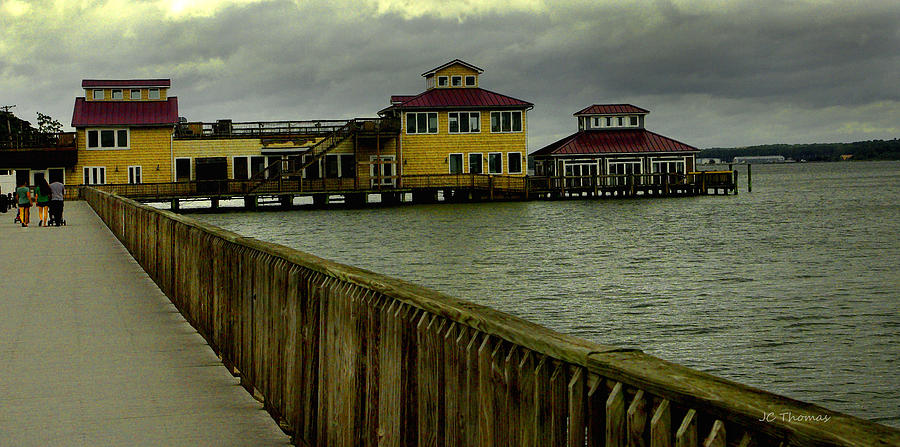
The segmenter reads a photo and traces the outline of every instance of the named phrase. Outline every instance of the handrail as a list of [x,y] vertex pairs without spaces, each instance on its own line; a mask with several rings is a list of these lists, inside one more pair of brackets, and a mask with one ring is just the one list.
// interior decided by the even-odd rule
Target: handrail
[[[507,314],[391,277],[327,260],[282,246],[242,236],[193,219],[143,205],[93,188],[85,188],[85,198],[150,275],[226,363],[240,371],[242,385],[260,394],[269,412],[292,432],[298,445],[350,446],[363,444],[517,445],[608,445],[642,445],[649,438],[653,445],[697,445],[697,439],[707,439],[705,445],[727,445],[868,446],[900,444],[900,430],[767,392],[677,365],[640,352],[581,340]],[[792,416],[766,418],[769,413]]]

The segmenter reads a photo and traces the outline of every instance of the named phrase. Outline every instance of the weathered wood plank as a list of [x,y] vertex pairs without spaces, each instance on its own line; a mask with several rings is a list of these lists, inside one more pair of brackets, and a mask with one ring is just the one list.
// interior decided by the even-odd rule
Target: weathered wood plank
[[379,414],[378,445],[388,447],[399,447],[401,443],[400,434],[402,397],[403,393],[400,377],[400,371],[402,367],[400,315],[403,310],[401,305],[392,299],[386,311],[382,314],[381,335],[382,341],[379,362],[381,366],[379,381]]
[[461,359],[461,349],[459,345],[461,334],[461,326],[457,323],[451,323],[443,335],[444,363],[444,385],[443,396],[445,417],[444,446],[455,446],[462,445],[462,431],[461,426],[462,418],[460,405],[464,397],[464,377],[461,373],[465,371],[465,366]]
[[568,416],[569,424],[567,445],[570,447],[581,447],[585,446],[586,436],[587,396],[586,384],[587,382],[587,371],[583,368],[577,367],[573,373],[571,379],[568,384]]
[[587,433],[587,447],[602,447],[606,445],[606,421],[605,417],[606,413],[606,402],[608,397],[606,391],[603,378],[598,378],[590,388],[587,394],[587,419],[586,423]]
[[556,447],[565,447],[567,443],[568,392],[568,366],[561,362],[553,362],[553,372],[550,379],[551,400],[550,404],[551,408],[551,440],[550,445]]
[[534,379],[534,386],[535,406],[536,412],[534,422],[535,437],[534,442],[535,446],[549,446],[553,440],[552,429],[552,391],[550,383],[553,365],[552,359],[543,356],[538,362],[535,368]]
[[697,422],[696,411],[692,409],[689,409],[683,419],[681,424],[675,435],[675,443],[676,447],[697,447],[698,443],[697,428]]
[[527,447],[532,447],[537,445],[536,435],[537,437],[536,426],[537,410],[535,396],[535,355],[530,351],[525,351],[517,367],[517,371],[519,387],[521,391],[520,398],[520,445]]
[[496,429],[497,403],[494,398],[494,392],[493,388],[495,384],[492,377],[492,353],[494,348],[494,344],[491,337],[484,337],[477,351],[478,359],[478,370],[479,374],[478,381],[479,406],[478,411],[478,441],[477,445],[485,447],[490,447],[494,446],[494,433]]
[[705,440],[703,444],[704,447],[726,447],[726,433],[724,423],[720,420],[716,420],[709,434]]
[[380,382],[381,367],[380,360],[380,354],[382,347],[381,315],[387,311],[385,304],[386,300],[371,291],[367,296],[367,325],[366,339],[367,345],[366,356],[365,433],[364,446],[369,447],[374,447],[378,446],[379,412],[381,399]]
[[657,408],[651,420],[650,427],[650,441],[651,447],[672,447],[673,434],[671,427],[671,417],[670,402],[664,399]]
[[503,369],[504,379],[507,389],[507,399],[505,412],[506,416],[507,429],[505,435],[507,438],[507,444],[511,447],[515,447],[523,445],[521,441],[522,409],[522,391],[519,379],[518,368],[521,360],[519,347],[511,346],[503,363]]
[[626,432],[626,414],[624,388],[622,383],[616,383],[606,402],[606,445],[609,447],[624,447],[627,445]]
[[738,447],[752,447],[756,445],[752,437],[749,433],[744,433],[739,443],[738,442]]
[[645,396],[643,390],[638,390],[633,399],[627,411],[626,418],[626,428],[629,447],[645,447],[647,444],[644,437],[648,414],[648,400]]
[[479,440],[478,436],[479,430],[480,408],[479,389],[479,360],[478,351],[485,337],[476,331],[472,335],[466,347],[466,377],[465,424],[463,425],[465,442],[463,445],[469,445],[473,446],[478,445]]
[[419,431],[418,446],[443,446],[443,386],[444,368],[440,334],[443,328],[444,320],[424,313],[417,326],[417,336],[420,360],[417,364],[419,392],[418,409]]
[[494,421],[493,434],[493,445],[496,447],[506,447],[510,444],[508,436],[509,428],[508,414],[506,410],[509,401],[508,392],[508,384],[505,379],[505,373],[504,363],[506,355],[508,351],[508,344],[500,340],[495,346],[491,354],[491,372],[490,377],[493,394]]

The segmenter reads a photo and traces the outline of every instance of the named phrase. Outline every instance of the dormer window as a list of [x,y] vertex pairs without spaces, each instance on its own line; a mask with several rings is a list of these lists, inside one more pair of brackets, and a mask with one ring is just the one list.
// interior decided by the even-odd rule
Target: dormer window
[[130,92],[130,99],[133,100],[140,100],[141,98],[141,90],[139,89],[131,89]]
[[606,127],[611,127],[612,125],[612,118],[610,117],[606,117]]
[[148,92],[148,98],[151,99],[160,99],[160,89],[156,88],[150,88]]
[[104,90],[100,89],[94,89],[92,95],[93,99],[96,100],[103,100],[104,98]]
[[470,75],[465,77],[465,85],[468,87],[474,87],[476,83],[476,78],[474,75]]
[[631,116],[632,117],[629,117],[631,127],[632,126],[638,126],[638,117],[636,116]]
[[447,87],[449,84],[449,77],[447,76],[439,76],[438,79],[438,86],[441,87]]
[[600,127],[600,118],[598,117],[594,117],[593,120],[593,127]]
[[462,86],[462,76],[452,76],[451,78],[451,82],[453,87],[458,87]]
[[618,126],[621,127],[624,125],[624,117],[618,117],[617,120]]
[[123,91],[120,89],[115,89],[111,90],[111,99],[115,100],[119,100],[123,99]]

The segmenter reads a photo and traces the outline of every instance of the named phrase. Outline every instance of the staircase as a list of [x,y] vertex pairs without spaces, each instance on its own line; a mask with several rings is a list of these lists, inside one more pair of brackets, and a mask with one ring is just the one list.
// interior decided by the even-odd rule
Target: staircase
[[[304,162],[293,164],[292,169],[286,170],[281,166],[282,160],[276,161],[251,177],[247,192],[252,192],[265,185],[271,182],[276,181],[286,176],[299,176],[308,167],[317,162],[329,152],[337,147],[348,138],[356,131],[356,124],[355,120],[350,120],[341,127],[335,130],[303,153],[301,157],[311,156]],[[278,175],[270,175],[276,173]]]

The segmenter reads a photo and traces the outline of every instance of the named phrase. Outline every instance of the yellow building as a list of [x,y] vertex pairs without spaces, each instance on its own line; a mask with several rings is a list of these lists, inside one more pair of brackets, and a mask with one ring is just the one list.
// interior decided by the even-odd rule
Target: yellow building
[[171,181],[172,139],[178,119],[178,98],[167,96],[171,83],[169,79],[146,79],[142,80],[83,80],[82,85],[86,96],[76,98],[71,126],[76,127],[77,161],[74,178],[66,179],[69,184],[145,183]]
[[480,88],[479,78],[484,70],[457,59],[421,74],[426,79],[426,91],[417,95],[397,95],[391,97],[391,106],[379,112],[381,116],[398,118],[402,124],[398,151],[401,157],[402,176],[446,174],[488,174],[524,176],[526,171],[527,135],[527,112],[534,104]]

